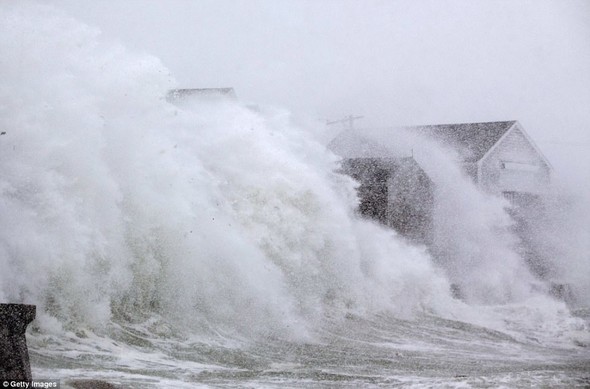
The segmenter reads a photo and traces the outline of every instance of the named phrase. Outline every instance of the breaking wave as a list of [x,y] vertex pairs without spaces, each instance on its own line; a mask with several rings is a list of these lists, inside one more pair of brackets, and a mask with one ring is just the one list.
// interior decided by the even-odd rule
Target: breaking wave
[[[549,339],[581,324],[570,316],[566,307],[532,286],[537,282],[512,248],[506,227],[510,223],[501,200],[486,197],[466,182],[442,152],[433,152],[423,163],[440,183],[462,191],[460,199],[450,190],[438,209],[445,224],[439,230],[453,255],[447,267],[433,261],[425,248],[413,246],[392,232],[354,215],[357,202],[354,181],[338,172],[338,160],[311,133],[315,130],[296,126],[287,111],[273,108],[250,109],[236,100],[198,101],[180,106],[169,103],[164,96],[177,84],[157,58],[135,54],[101,39],[100,33],[46,6],[5,2],[0,7],[0,130],[6,133],[0,137],[0,301],[31,303],[38,306],[37,332],[62,333],[83,328],[103,334],[111,323],[146,323],[156,319],[187,333],[209,336],[220,332],[249,337],[270,336],[306,339],[326,320],[353,315],[364,317],[385,312],[401,319],[427,314],[471,322],[503,330],[533,331]],[[450,284],[459,282],[469,294],[469,305],[450,296]],[[542,315],[545,325],[541,330],[533,323]]]

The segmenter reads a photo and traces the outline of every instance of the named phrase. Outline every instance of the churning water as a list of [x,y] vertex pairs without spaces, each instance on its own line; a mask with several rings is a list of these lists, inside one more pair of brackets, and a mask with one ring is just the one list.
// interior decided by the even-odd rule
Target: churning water
[[[503,201],[482,194],[464,180],[443,152],[432,152],[422,163],[442,188],[438,233],[454,256],[448,264],[434,262],[424,248],[411,246],[391,231],[355,216],[355,183],[338,172],[338,160],[316,138],[314,130],[294,125],[288,113],[277,109],[250,109],[233,100],[197,101],[176,107],[165,100],[167,91],[176,86],[172,76],[156,58],[135,54],[102,40],[98,32],[48,7],[5,1],[0,6],[0,163],[0,301],[37,304],[38,314],[27,335],[35,378],[102,379],[133,387],[195,387],[202,386],[255,387],[529,386],[539,384],[558,387],[588,386],[590,362],[587,304],[589,275],[587,225],[579,212],[574,231],[542,232],[556,238],[554,269],[576,294],[571,306],[548,295],[548,286],[533,275],[514,249]],[[457,301],[450,294],[450,283],[459,283],[468,298]]]

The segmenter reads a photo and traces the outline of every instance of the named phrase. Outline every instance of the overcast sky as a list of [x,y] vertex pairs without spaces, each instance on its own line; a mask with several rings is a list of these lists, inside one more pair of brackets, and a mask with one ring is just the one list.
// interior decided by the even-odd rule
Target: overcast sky
[[[348,114],[364,115],[358,126],[381,126],[505,120],[519,120],[555,164],[568,165],[589,154],[590,144],[590,1],[582,0],[478,0],[386,0],[380,1],[312,0],[142,0],[108,1],[48,0],[72,16],[100,29],[107,39],[120,42],[131,49],[156,55],[169,68],[181,87],[233,87],[243,101],[279,106],[320,119],[338,119]],[[589,157],[580,168],[590,170]]]

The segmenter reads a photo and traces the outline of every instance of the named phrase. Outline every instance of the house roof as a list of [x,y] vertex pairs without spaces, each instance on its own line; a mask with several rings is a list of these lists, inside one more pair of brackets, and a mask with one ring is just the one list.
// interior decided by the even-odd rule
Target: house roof
[[459,152],[465,162],[478,162],[489,151],[517,121],[503,121],[501,122],[469,123],[434,125],[410,127],[405,127],[411,131],[415,131],[420,135],[428,137],[453,148]]
[[[502,137],[517,121],[503,121],[501,122],[467,123],[403,127],[407,130],[419,136],[431,139],[456,150],[465,162],[478,162]],[[345,130],[330,142],[328,148],[336,154],[346,158],[383,158],[392,157],[392,151],[383,144],[364,134],[362,129],[358,130]]]

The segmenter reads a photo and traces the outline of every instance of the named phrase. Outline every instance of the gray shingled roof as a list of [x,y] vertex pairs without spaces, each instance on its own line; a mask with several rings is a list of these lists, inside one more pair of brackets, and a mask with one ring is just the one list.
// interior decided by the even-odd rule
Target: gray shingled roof
[[[500,139],[517,121],[504,121],[502,122],[470,123],[405,127],[405,129],[418,135],[432,139],[457,151],[462,158],[464,162],[478,162]],[[364,136],[362,128],[357,130],[345,130],[330,142],[328,148],[338,155],[345,158],[385,158],[394,156],[392,151],[382,144],[368,136]]]
[[500,139],[517,121],[505,121],[501,122],[469,123],[407,127],[408,130],[416,130],[420,135],[428,137],[457,150],[463,158],[465,162],[475,162],[480,160]]

